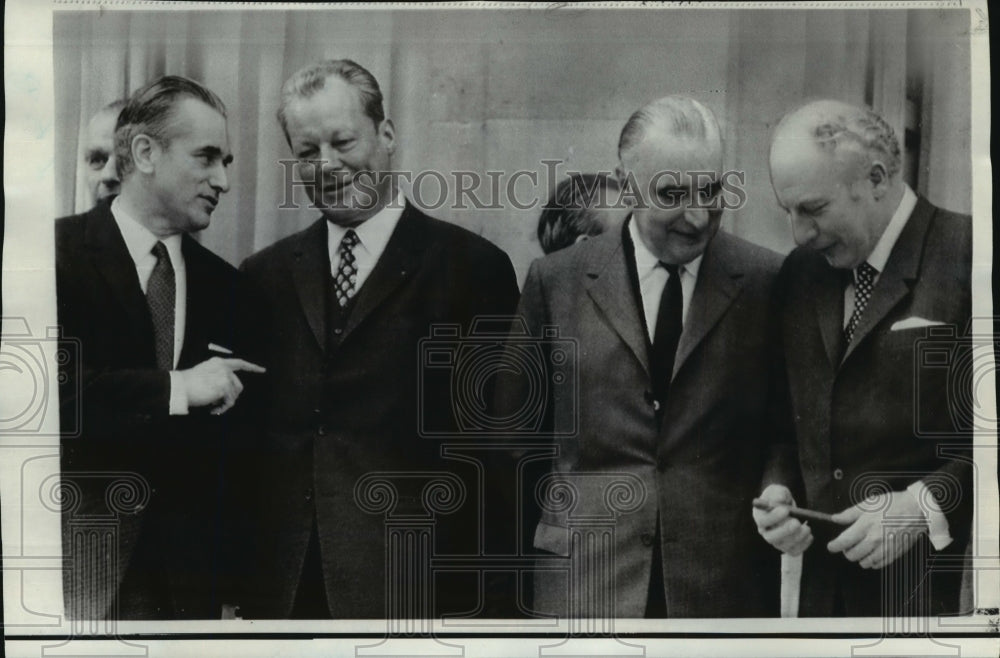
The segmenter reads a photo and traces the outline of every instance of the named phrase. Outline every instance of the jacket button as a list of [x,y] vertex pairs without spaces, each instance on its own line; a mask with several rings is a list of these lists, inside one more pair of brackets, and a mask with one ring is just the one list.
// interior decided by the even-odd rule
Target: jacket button
[[834,470],[832,475],[835,480],[839,481],[843,479],[844,475],[843,471],[839,468],[838,468]]
[[311,487],[306,490],[304,497],[305,501],[309,502],[312,501],[313,497],[313,490]]
[[319,425],[316,431],[318,435],[322,436],[326,435],[327,432],[327,428],[323,425]]
[[322,412],[322,410],[318,408],[315,408],[313,411],[314,415],[320,415]]
[[649,533],[643,533],[640,538],[643,545],[649,547],[653,545],[654,539],[653,535]]
[[334,334],[338,336],[342,335],[343,333],[343,329],[338,327],[334,329]]

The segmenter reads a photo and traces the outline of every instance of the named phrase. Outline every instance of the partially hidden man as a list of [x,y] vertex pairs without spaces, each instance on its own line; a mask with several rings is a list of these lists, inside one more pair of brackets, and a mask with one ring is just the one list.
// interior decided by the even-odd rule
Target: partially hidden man
[[59,219],[56,224],[56,267],[58,318],[64,338],[80,341],[61,373],[70,380],[60,406],[64,430],[61,459],[65,506],[63,518],[64,592],[68,616],[79,619],[139,619],[220,618],[223,604],[234,604],[233,537],[228,524],[230,456],[241,448],[246,423],[241,421],[240,397],[247,380],[263,370],[249,360],[253,349],[254,301],[237,270],[199,244],[191,235],[207,227],[222,195],[230,189],[227,168],[231,161],[225,105],[212,91],[189,79],[166,75],[137,90],[117,117],[114,148],[121,193],[103,200],[85,214]]
[[[779,280],[780,328],[795,420],[799,468],[784,471],[760,495],[773,511],[753,511],[762,536],[786,554],[804,554],[800,599],[801,616],[922,616],[959,612],[962,557],[970,536],[973,501],[970,429],[957,422],[971,397],[970,369],[963,370],[971,312],[971,218],[938,208],[903,183],[899,142],[891,126],[873,111],[836,101],[814,101],[786,114],[774,131],[770,152],[771,181],[779,204],[788,212],[797,249],[786,259]],[[801,522],[787,515],[792,503],[834,515],[834,523]],[[935,336],[937,360],[920,358],[922,351]]]
[[[619,174],[631,213],[623,226],[532,263],[519,308],[533,336],[544,336],[548,326],[577,345],[577,396],[552,394],[545,401],[557,451],[541,484],[542,516],[533,531],[534,547],[542,551],[534,577],[534,611],[573,617],[728,617],[777,615],[780,566],[744,518],[760,485],[774,427],[771,402],[783,399],[772,369],[772,327],[768,306],[780,256],[720,230],[723,144],[717,120],[707,107],[688,97],[667,96],[638,109],[625,124],[619,140]],[[514,377],[498,384],[499,415],[526,397]],[[613,527],[613,538],[585,539],[596,518]]]
[[[259,565],[249,584],[255,589],[245,610],[249,616],[284,618],[375,618],[395,616],[387,590],[386,518],[360,506],[354,490],[363,477],[373,474],[413,474],[415,482],[435,472],[460,472],[460,463],[441,457],[442,442],[419,436],[421,414],[451,415],[452,392],[446,387],[420,390],[419,341],[430,336],[435,324],[459,325],[467,332],[476,316],[513,313],[518,291],[511,263],[501,250],[471,232],[427,216],[406,199],[388,170],[397,143],[393,124],[385,115],[380,87],[369,71],[349,60],[328,60],[298,70],[284,85],[278,117],[310,197],[322,215],[314,224],[249,258],[242,268],[260,288],[270,306],[268,371],[271,379],[266,445],[262,447],[258,485],[261,531],[255,540]],[[474,575],[454,590],[417,572],[405,575],[407,586],[432,588],[439,608],[474,609],[481,593]],[[459,524],[449,517],[438,519],[434,554],[456,553],[462,532],[475,539],[476,524]],[[421,514],[419,489],[401,497],[393,512]],[[464,512],[478,513],[480,503],[471,488]]]

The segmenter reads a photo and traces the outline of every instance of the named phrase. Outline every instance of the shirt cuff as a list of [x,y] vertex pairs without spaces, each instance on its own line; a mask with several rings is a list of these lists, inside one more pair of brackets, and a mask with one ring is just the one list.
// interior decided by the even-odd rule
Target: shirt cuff
[[170,387],[169,410],[169,415],[187,415],[189,412],[188,401],[183,379],[178,371],[170,371]]
[[950,534],[949,525],[946,518],[932,494],[921,480],[917,480],[907,487],[907,492],[913,496],[927,521],[928,527],[929,539],[935,550],[942,550],[952,543],[953,539]]

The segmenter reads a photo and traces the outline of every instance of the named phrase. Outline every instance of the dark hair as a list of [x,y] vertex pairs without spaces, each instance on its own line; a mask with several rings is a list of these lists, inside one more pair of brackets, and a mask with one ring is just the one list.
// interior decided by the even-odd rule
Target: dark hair
[[286,110],[289,104],[296,99],[307,98],[324,88],[326,80],[333,76],[337,76],[355,88],[359,95],[365,114],[378,126],[385,118],[383,106],[383,95],[376,79],[367,69],[349,59],[336,59],[317,62],[301,69],[292,75],[284,84],[282,88],[280,105],[277,114],[277,118],[286,137],[286,141],[290,142],[287,126]]
[[550,199],[543,208],[538,222],[537,235],[544,252],[548,254],[574,244],[581,235],[592,236],[602,233],[606,228],[595,210],[599,203],[612,205],[617,201],[617,197],[613,199],[600,192],[612,188],[618,190],[620,186],[616,179],[604,173],[597,174],[571,174],[569,178],[560,182]]
[[170,75],[158,78],[137,90],[128,100],[118,117],[115,130],[115,152],[118,177],[122,179],[135,168],[131,153],[131,143],[136,135],[145,134],[167,147],[170,142],[169,125],[179,101],[185,98],[193,98],[205,103],[220,113],[223,117],[227,116],[225,106],[216,94],[198,82],[179,76]]

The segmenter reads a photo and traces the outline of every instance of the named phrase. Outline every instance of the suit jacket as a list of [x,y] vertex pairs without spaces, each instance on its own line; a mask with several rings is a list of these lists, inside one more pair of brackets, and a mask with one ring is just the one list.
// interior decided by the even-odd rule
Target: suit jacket
[[[567,563],[541,557],[535,575],[535,610],[563,615],[642,617],[646,611],[658,524],[665,594],[669,617],[764,616],[778,613],[778,562],[749,521],[750,502],[759,489],[771,430],[771,401],[779,396],[772,374],[768,307],[772,282],[780,264],[778,255],[720,231],[706,249],[676,354],[673,377],[664,405],[662,427],[657,422],[644,320],[630,281],[623,238],[625,229],[604,234],[533,263],[521,299],[520,310],[533,336],[542,336],[545,325],[558,328],[560,338],[576,344],[575,391],[550,386],[546,403],[557,450],[546,479],[550,495],[534,534],[534,547],[570,559],[575,569],[567,576]],[[503,380],[498,398],[524,399],[513,381]],[[614,527],[592,542],[584,537],[596,523]],[[612,607],[587,608],[587,601],[610,602]]]
[[[169,416],[169,373],[156,368],[152,321],[132,260],[110,210],[110,202],[101,203],[87,213],[56,220],[56,267],[58,316],[69,359],[61,363],[62,473],[65,496],[63,535],[65,556],[70,562],[64,573],[65,600],[70,616],[92,618],[218,618],[231,586],[227,571],[232,549],[225,524],[228,468],[227,458],[241,439],[240,406],[218,418],[196,408],[185,416]],[[187,279],[186,330],[177,369],[189,368],[212,356],[207,348],[211,343],[228,348],[239,356],[249,356],[252,298],[236,270],[185,234],[182,243]],[[107,544],[102,533],[115,535]]]
[[[887,260],[849,348],[843,345],[843,295],[850,273],[835,270],[819,255],[800,248],[788,256],[780,276],[781,330],[795,421],[804,497],[799,503],[826,512],[839,512],[880,490],[902,491],[915,480],[924,479],[945,512],[954,541],[943,555],[962,554],[970,532],[973,494],[968,405],[971,394],[969,351],[968,327],[971,309],[971,218],[940,210],[921,197]],[[924,539],[911,552],[911,558],[897,560],[898,570],[865,571],[824,548],[836,533],[813,523],[816,539],[805,557],[800,603],[803,616],[957,613],[960,569],[938,569],[933,578],[925,578],[928,566],[909,564],[937,556]],[[905,329],[893,325],[914,318],[943,323],[931,333],[926,326]],[[799,473],[787,473],[788,480],[798,479]]]
[[[258,554],[246,615],[283,618],[291,612],[314,518],[317,529],[327,598],[333,618],[388,617],[406,613],[386,609],[388,518],[435,519],[435,552],[478,554],[476,526],[480,502],[471,482],[463,508],[448,515],[429,516],[421,500],[421,488],[435,472],[457,473],[460,478],[474,478],[476,469],[468,463],[442,458],[442,441],[421,436],[419,428],[452,418],[451,377],[427,372],[421,367],[420,340],[430,338],[433,324],[455,324],[467,331],[476,316],[511,313],[516,305],[517,285],[510,261],[498,247],[463,229],[427,216],[408,204],[373,271],[355,296],[346,324],[332,335],[325,302],[330,274],[325,219],[249,258],[242,267],[261,290],[270,307],[268,365],[270,386],[266,442],[260,447],[258,489],[260,530],[253,540]],[[379,508],[361,479],[381,473],[399,487],[394,506]],[[465,609],[454,600],[457,589],[437,589],[438,606]],[[474,599],[478,592],[476,577],[467,573],[456,587]]]

